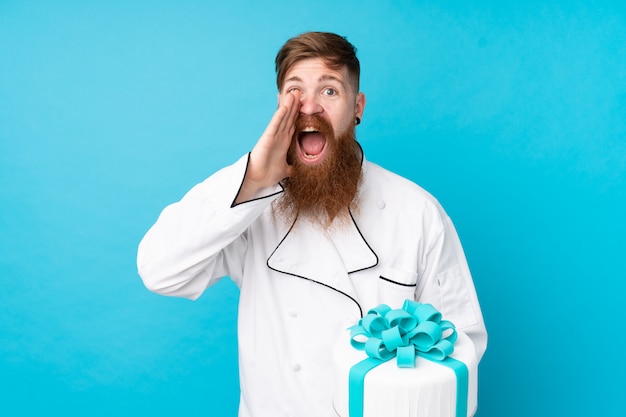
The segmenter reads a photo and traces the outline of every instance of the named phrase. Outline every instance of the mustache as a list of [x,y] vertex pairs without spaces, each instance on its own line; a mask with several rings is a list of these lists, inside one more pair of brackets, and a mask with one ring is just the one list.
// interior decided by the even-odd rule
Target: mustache
[[305,128],[312,128],[317,131],[324,134],[329,140],[333,134],[333,128],[329,121],[318,115],[314,114],[312,115],[301,115],[296,119],[295,126],[295,134],[296,138]]

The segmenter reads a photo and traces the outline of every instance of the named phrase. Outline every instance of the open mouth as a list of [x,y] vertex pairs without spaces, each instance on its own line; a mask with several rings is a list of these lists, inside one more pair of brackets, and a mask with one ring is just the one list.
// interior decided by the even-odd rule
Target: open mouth
[[304,127],[298,135],[298,152],[303,162],[308,163],[314,163],[321,159],[326,148],[326,136],[318,130],[312,127]]

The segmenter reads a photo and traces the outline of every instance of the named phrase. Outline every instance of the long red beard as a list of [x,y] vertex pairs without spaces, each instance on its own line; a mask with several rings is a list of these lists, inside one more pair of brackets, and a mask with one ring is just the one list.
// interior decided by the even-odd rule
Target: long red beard
[[331,125],[324,119],[318,116],[308,116],[307,118],[301,117],[296,124],[296,132],[300,131],[302,127],[313,125],[326,135],[326,154],[323,161],[315,165],[304,164],[297,155],[296,143],[298,139],[297,134],[292,141],[287,157],[288,162],[293,166],[293,175],[283,181],[285,192],[277,204],[278,213],[284,216],[290,222],[303,215],[327,228],[335,219],[344,220],[349,219],[349,208],[355,208],[357,191],[361,176],[361,167],[362,151],[356,140],[353,127],[335,139]]

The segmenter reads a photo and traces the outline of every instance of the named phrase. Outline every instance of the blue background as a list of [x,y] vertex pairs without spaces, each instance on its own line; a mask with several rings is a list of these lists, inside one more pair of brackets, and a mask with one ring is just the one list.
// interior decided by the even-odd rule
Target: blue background
[[179,199],[190,187],[251,149],[276,107],[273,58],[285,39],[307,30],[330,30],[344,35],[358,47],[363,69],[361,86],[369,101],[358,134],[368,158],[417,182],[438,197],[455,222],[468,256],[490,335],[489,349],[481,365],[479,416],[619,416],[623,398],[623,344],[626,207],[626,12],[619,2],[543,2],[367,1],[68,1],[0,0],[0,416],[130,416],[141,415],[236,416],[238,393],[235,326],[238,289],[226,279],[195,302],[158,296],[146,291],[135,271],[136,245],[165,205]]

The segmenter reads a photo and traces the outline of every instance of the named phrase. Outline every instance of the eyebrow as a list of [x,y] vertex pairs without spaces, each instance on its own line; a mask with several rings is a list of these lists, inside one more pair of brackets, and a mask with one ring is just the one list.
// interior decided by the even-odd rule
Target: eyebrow
[[319,81],[328,81],[333,80],[338,82],[343,85],[343,81],[339,78],[333,75],[327,74],[325,74],[320,77]]
[[[344,82],[339,78],[333,75],[329,74],[323,74],[318,80],[318,82],[329,81],[335,81],[343,85],[344,85]],[[296,76],[292,76],[284,81],[284,83],[291,82],[303,82],[303,81],[300,77]]]

